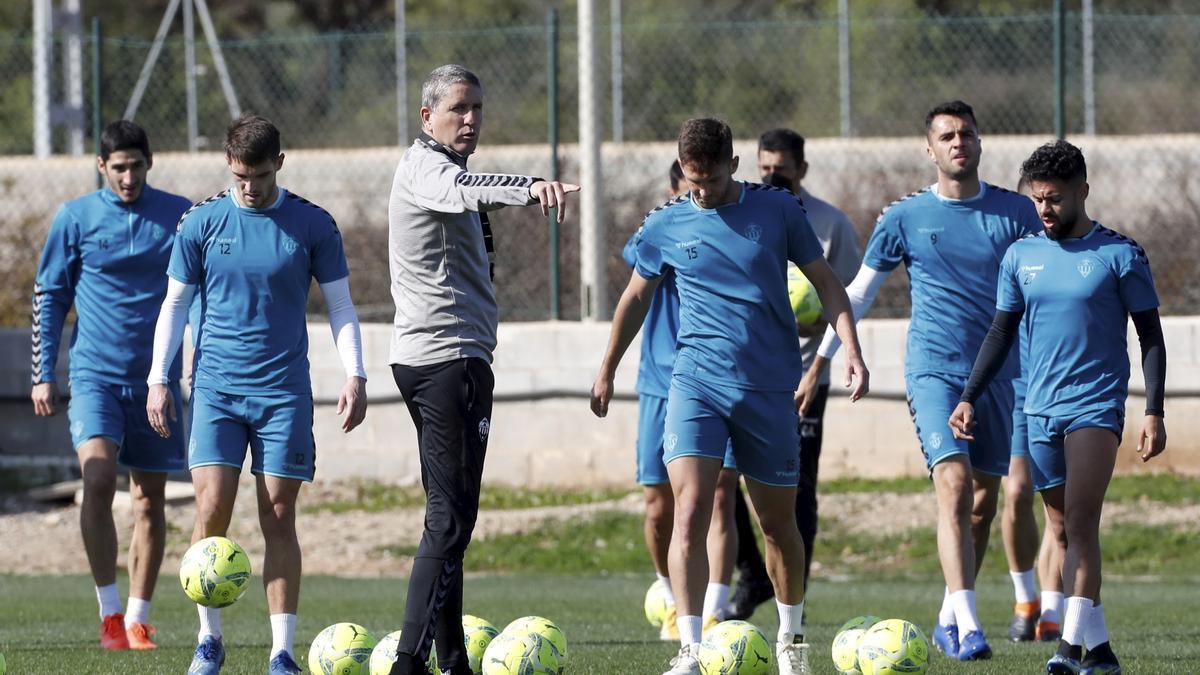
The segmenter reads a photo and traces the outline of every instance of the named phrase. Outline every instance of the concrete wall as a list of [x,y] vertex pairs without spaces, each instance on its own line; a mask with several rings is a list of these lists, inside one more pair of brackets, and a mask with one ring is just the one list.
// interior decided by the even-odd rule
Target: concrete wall
[[[495,366],[497,387],[487,470],[489,481],[516,484],[559,485],[627,484],[633,482],[637,411],[634,389],[638,351],[635,344],[617,375],[617,391],[623,400],[615,401],[606,420],[591,415],[586,397],[608,334],[608,324],[548,323],[503,323]],[[414,428],[386,367],[390,325],[373,324],[363,326],[370,406],[365,424],[350,434],[342,434],[332,405],[344,380],[327,324],[314,323],[309,328],[316,414],[319,479],[359,476],[411,482],[419,479]],[[866,320],[860,326],[865,355],[872,371],[873,395],[852,405],[843,395],[832,397],[827,411],[822,467],[822,477],[921,475],[925,471],[903,398],[902,362],[906,320]],[[1169,358],[1167,417],[1169,451],[1144,467],[1133,452],[1144,405],[1140,398],[1130,398],[1127,429],[1119,460],[1119,471],[1168,470],[1200,475],[1200,334],[1200,317],[1167,317],[1164,322]],[[0,330],[0,461],[26,455],[72,455],[64,414],[47,421],[33,417],[28,402],[28,330]],[[1141,392],[1141,377],[1135,355],[1131,390]],[[1137,352],[1136,338],[1130,334],[1131,351]],[[840,372],[841,360],[835,359],[835,374]]]

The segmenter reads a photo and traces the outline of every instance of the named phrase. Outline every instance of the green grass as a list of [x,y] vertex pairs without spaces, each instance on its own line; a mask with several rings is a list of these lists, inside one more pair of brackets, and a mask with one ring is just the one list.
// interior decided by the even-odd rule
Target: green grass
[[[163,578],[152,616],[159,629],[159,650],[148,653],[103,653],[95,645],[97,623],[90,579],[79,576],[62,577],[0,577],[0,646],[7,658],[10,673],[178,673],[185,669],[194,645],[196,612],[170,578]],[[611,675],[661,672],[677,647],[660,641],[641,615],[641,600],[651,576],[589,574],[544,576],[526,574],[471,576],[466,581],[466,610],[502,625],[531,612],[549,617],[564,629],[571,653],[567,673]],[[1200,660],[1200,625],[1191,620],[1192,608],[1200,599],[1200,586],[1191,581],[1113,582],[1105,584],[1105,600],[1114,645],[1128,672],[1148,675],[1187,672]],[[813,647],[811,661],[817,673],[833,673],[827,652],[835,630],[849,616],[866,613],[911,619],[928,630],[941,600],[942,586],[937,579],[815,582],[810,592],[808,634]],[[308,642],[326,624],[353,619],[380,635],[400,625],[406,582],[398,579],[366,580],[306,577],[296,639],[302,665]],[[968,672],[978,675],[1039,672],[1052,648],[1041,644],[1013,644],[1002,639],[1011,607],[1011,590],[1006,582],[992,581],[979,588],[979,610],[996,652],[995,659],[965,668],[935,655],[930,671],[934,673]],[[237,604],[222,613],[228,656],[224,674],[263,673],[270,641],[264,594],[257,585]],[[772,636],[777,624],[773,606],[763,605],[751,619]]]
[[818,487],[818,494],[861,493],[880,493],[884,492],[904,494],[922,493],[928,492],[932,495],[933,488],[930,480],[926,477],[903,477],[905,478],[887,479],[841,478],[821,481]]
[[[581,490],[544,488],[540,489],[503,487],[490,487],[485,485],[480,496],[480,508],[484,510],[499,510],[562,506],[608,501],[625,497],[634,490],[628,487]],[[354,498],[329,501],[309,505],[302,508],[306,512],[327,512],[338,513],[355,511],[368,512],[379,512],[397,509],[424,507],[425,497],[421,487],[401,487],[376,481],[363,480],[350,482],[355,492]]]
[[1106,502],[1112,503],[1148,500],[1176,505],[1200,503],[1200,478],[1175,474],[1162,474],[1117,476],[1113,478],[1106,493]]

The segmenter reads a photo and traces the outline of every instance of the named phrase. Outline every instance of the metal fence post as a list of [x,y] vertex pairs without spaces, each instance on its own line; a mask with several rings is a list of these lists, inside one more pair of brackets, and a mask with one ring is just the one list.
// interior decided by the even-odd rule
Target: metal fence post
[[[550,153],[550,180],[557,180],[559,175],[558,146],[559,131],[558,124],[558,17],[556,8],[552,7],[548,10],[547,27],[548,127],[548,138]],[[557,219],[557,209],[552,209],[549,218],[549,266],[550,320],[557,320],[561,318],[560,303],[559,229]]]
[[1065,138],[1065,53],[1065,29],[1063,0],[1054,0],[1053,9],[1053,23],[1054,37],[1053,41],[1054,57],[1055,99],[1054,125],[1056,137],[1060,139]]
[[1084,119],[1084,133],[1088,135],[1096,135],[1096,98],[1094,73],[1094,23],[1093,0],[1082,0],[1082,72]]
[[851,82],[849,16],[848,0],[838,0],[839,61],[841,131],[842,137],[849,137],[853,135],[851,119]]
[[610,0],[611,32],[611,54],[610,63],[612,107],[612,139],[614,143],[623,143],[623,105],[622,38],[621,0]]
[[[100,150],[103,120],[103,103],[102,76],[103,70],[102,59],[103,55],[101,21],[100,17],[94,16],[91,23],[92,57],[91,71],[92,87],[92,131],[94,151],[96,156],[100,155]],[[104,177],[97,171],[96,176],[97,188],[104,188]]]
[[188,142],[188,151],[195,153],[199,148],[199,134],[197,100],[196,78],[195,43],[193,0],[183,0],[183,10],[185,62],[186,107]]
[[596,74],[596,30],[594,8],[595,0],[579,0],[577,5],[578,73],[579,94],[578,99],[579,127],[580,183],[583,187],[580,196],[580,286],[581,317],[584,322],[602,320],[609,310],[607,296],[605,235],[603,219],[603,179],[601,171],[601,112],[599,108],[600,99]]
[[406,27],[405,0],[394,0],[395,4],[395,54],[394,63],[397,94],[397,119],[398,145],[404,148],[410,141],[407,125],[408,116],[406,58]]

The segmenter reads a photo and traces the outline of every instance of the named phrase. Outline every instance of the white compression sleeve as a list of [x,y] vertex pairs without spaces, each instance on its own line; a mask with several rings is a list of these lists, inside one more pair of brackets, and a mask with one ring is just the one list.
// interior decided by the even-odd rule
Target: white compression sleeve
[[147,384],[167,384],[169,380],[169,367],[181,345],[188,316],[188,309],[192,301],[195,290],[195,284],[185,284],[173,278],[169,278],[166,295],[161,307],[154,334],[151,369],[147,379]]
[[356,376],[367,380],[362,358],[361,331],[355,308],[351,298],[348,277],[333,281],[319,284],[328,308],[328,316],[335,343],[343,364],[347,377]]
[[[846,290],[851,306],[853,317],[856,322],[869,310],[879,290],[886,280],[888,272],[877,270],[866,265],[862,265],[859,271]],[[835,328],[832,324],[828,326],[817,353],[824,358],[831,359],[840,347],[841,342],[836,333]]]

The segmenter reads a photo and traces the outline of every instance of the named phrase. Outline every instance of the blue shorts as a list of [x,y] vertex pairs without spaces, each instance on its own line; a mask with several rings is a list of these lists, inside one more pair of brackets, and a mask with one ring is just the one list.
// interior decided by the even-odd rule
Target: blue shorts
[[315,445],[313,435],[313,404],[311,395],[282,392],[254,396],[228,394],[205,388],[197,388],[193,390],[191,435],[188,450],[188,465],[190,469],[213,465],[226,465],[240,470],[245,460],[246,447],[251,448],[251,473],[311,481],[315,473]]
[[1031,472],[1035,490],[1041,491],[1062,485],[1066,482],[1065,437],[1072,432],[1085,428],[1098,428],[1111,430],[1119,439],[1123,433],[1124,419],[1124,407],[1115,405],[1070,416],[1047,417],[1028,414],[1031,464]]
[[[637,483],[646,486],[662,485],[670,482],[663,457],[663,439],[668,399],[648,394],[639,394],[639,419],[637,443]],[[723,468],[737,470],[731,447],[727,445]]]
[[959,401],[966,382],[966,376],[935,373],[925,373],[906,376],[906,391],[910,410],[927,467],[932,472],[934,466],[948,457],[958,455],[968,455],[973,470],[999,476],[1007,476],[1010,460],[1010,445],[1012,434],[1013,388],[1011,380],[994,380],[975,404],[975,441],[956,440],[948,424],[949,418]]
[[153,472],[171,472],[185,470],[182,399],[179,383],[174,381],[169,387],[174,398],[176,421],[169,422],[172,437],[164,439],[151,428],[146,411],[148,388],[147,384],[123,385],[79,378],[71,380],[68,416],[73,444],[76,449],[90,438],[105,437],[118,446],[117,463],[132,469]]
[[1024,408],[1027,387],[1024,378],[1013,379],[1014,405],[1012,413],[1012,432],[1010,453],[1012,457],[1023,457],[1027,459],[1030,458],[1028,420]]
[[796,487],[799,474],[799,423],[792,392],[766,392],[711,385],[686,375],[677,374],[672,377],[666,414],[663,460],[667,463],[680,456],[700,456],[722,459],[731,448],[738,471],[749,478],[768,485]]

